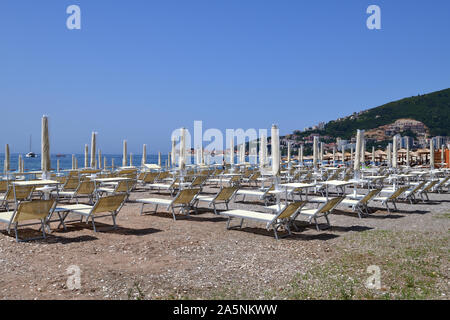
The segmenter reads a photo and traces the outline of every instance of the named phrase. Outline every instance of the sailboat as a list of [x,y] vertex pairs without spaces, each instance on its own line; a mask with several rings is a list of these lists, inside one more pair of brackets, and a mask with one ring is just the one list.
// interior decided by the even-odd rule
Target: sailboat
[[35,158],[38,156],[33,152],[31,150],[31,138],[32,138],[30,134],[29,149],[30,150],[26,155],[26,157],[29,158]]

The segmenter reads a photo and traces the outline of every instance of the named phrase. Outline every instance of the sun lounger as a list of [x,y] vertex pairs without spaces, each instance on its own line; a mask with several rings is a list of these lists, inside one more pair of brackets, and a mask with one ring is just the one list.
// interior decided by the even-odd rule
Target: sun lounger
[[117,194],[103,197],[99,198],[93,206],[83,205],[58,205],[54,212],[62,212],[66,213],[62,216],[61,222],[65,228],[64,220],[65,220],[69,213],[79,215],[81,218],[81,222],[85,217],[88,224],[91,219],[93,227],[95,233],[97,230],[95,224],[95,219],[110,216],[113,221],[113,229],[117,228],[116,222],[116,218],[125,201],[127,194]]
[[[309,209],[303,208],[303,209],[299,211],[298,215],[293,218],[295,219],[300,216],[304,216],[308,217],[308,220],[310,224],[314,219],[316,226],[317,231],[321,231],[320,230],[317,219],[321,217],[325,218],[328,226],[331,227],[328,215],[331,214],[334,209],[344,198],[345,197],[335,197],[337,198],[332,198],[327,202],[326,202],[315,209]],[[294,225],[295,227],[295,222]]]
[[175,212],[175,208],[180,208],[180,212],[184,213],[184,214],[188,215],[190,209],[194,208],[195,198],[201,190],[198,188],[196,189],[184,189],[178,192],[178,193],[175,197],[171,199],[157,198],[153,198],[137,199],[136,202],[142,204],[141,211],[141,215],[143,214],[144,204],[151,204],[155,205],[154,213],[156,213],[159,205],[166,206],[167,210],[171,209],[174,221],[176,219]]
[[[16,241],[19,242],[32,240],[41,239],[46,237],[45,230],[45,223],[47,218],[50,214],[56,200],[50,199],[52,200],[42,200],[24,201],[20,202],[16,209],[13,211],[0,212],[0,222],[8,224],[7,230],[9,234],[12,225],[14,225],[15,235]],[[20,239],[18,237],[18,228],[20,222],[22,227],[23,226],[35,225],[37,223],[22,224],[22,222],[29,221],[31,220],[39,220],[40,222],[42,233],[43,236],[38,238]]]
[[238,188],[236,187],[224,187],[214,196],[198,195],[196,198],[196,204],[198,208],[199,201],[200,202],[204,202],[208,203],[209,206],[213,205],[215,215],[216,214],[218,214],[216,209],[216,205],[221,203],[225,204],[226,208],[226,210],[229,210],[228,204],[231,200]]
[[[278,240],[279,239],[278,232],[279,228],[283,227],[287,230],[289,235],[291,234],[290,227],[290,220],[292,216],[296,214],[301,207],[307,202],[303,201],[300,201],[298,202],[294,202],[282,209],[279,213],[275,214],[252,211],[244,210],[232,210],[221,212],[220,215],[228,216],[227,229],[231,229],[237,227],[242,228],[243,222],[245,220],[252,220],[261,222],[266,223],[266,229],[268,230],[273,229],[275,238]],[[230,223],[233,218],[242,220],[238,226],[231,226]]]

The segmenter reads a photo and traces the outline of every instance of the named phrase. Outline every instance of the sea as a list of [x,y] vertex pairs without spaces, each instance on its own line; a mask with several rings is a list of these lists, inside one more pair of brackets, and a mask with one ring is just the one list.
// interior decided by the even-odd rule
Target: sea
[[[58,156],[54,153],[51,157],[51,168],[56,171],[57,167],[57,161],[59,161],[60,170],[65,170],[72,169],[72,155],[68,154],[63,156]],[[41,170],[41,158],[38,154],[36,158],[27,158],[22,154],[22,158],[24,161],[24,172]],[[107,167],[110,167],[112,163],[112,159],[114,159],[114,164],[115,168],[122,166],[122,154],[102,154],[102,158],[106,157],[107,161]],[[10,172],[18,171],[18,162],[19,154],[10,154]],[[133,154],[132,159],[133,163],[129,164],[129,154],[127,158],[128,165],[140,166],[143,155]],[[218,163],[222,165],[222,156],[218,156],[214,157],[207,157],[206,159],[207,163],[212,164]],[[75,154],[78,164],[78,168],[84,168],[84,154]],[[147,159],[146,163],[158,163],[158,155],[153,154],[151,155],[147,155]],[[0,154],[0,172],[3,173],[5,156],[4,154]],[[167,154],[161,156],[162,167],[166,165],[168,158]],[[191,158],[187,160],[187,164],[194,163],[194,155]],[[234,162],[237,163],[237,156]],[[249,161],[248,156],[245,161]],[[103,159],[102,161],[102,168],[103,166]]]

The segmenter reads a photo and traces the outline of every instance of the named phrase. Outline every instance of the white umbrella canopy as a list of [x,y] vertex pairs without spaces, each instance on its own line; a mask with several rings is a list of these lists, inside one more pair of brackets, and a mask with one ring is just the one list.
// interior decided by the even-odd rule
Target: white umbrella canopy
[[98,169],[102,169],[102,153],[100,148],[98,151]]
[[92,132],[91,139],[91,152],[90,167],[94,169],[96,168],[96,132]]
[[23,158],[22,160],[22,155],[19,155],[18,158],[18,170],[17,170],[19,173],[23,173],[22,166]]
[[75,156],[76,155],[72,154],[72,170],[75,170],[76,169],[75,160]]
[[49,132],[48,117],[44,115],[42,118],[41,137],[41,170],[43,173],[43,178],[45,179],[47,178],[47,174],[51,169],[50,151]]
[[300,147],[299,154],[299,159],[298,159],[301,164],[303,164],[304,160],[304,148],[303,143]]
[[122,166],[125,167],[127,166],[127,155],[128,157],[127,148],[127,141],[125,140],[123,140],[123,153],[122,162]]
[[430,139],[430,168],[433,169],[434,169],[435,165],[434,160],[434,148],[433,139]]
[[365,153],[366,147],[365,145],[366,141],[364,135],[364,130],[362,130],[361,143],[361,148],[360,159],[360,163],[364,163],[365,161]]
[[360,169],[360,165],[362,146],[361,148],[362,141],[362,137],[363,135],[362,130],[357,129],[356,145],[355,156],[354,166],[353,168],[355,172],[355,179],[358,171],[358,174]]
[[87,168],[89,167],[89,149],[87,144],[85,144],[84,157],[84,167]]
[[394,136],[393,139],[393,149],[392,154],[393,152],[392,159],[392,164],[393,168],[397,168],[398,166],[398,149],[397,136]]
[[184,171],[186,166],[186,161],[185,156],[186,158],[186,153],[185,128],[181,128],[180,131],[180,148],[179,165],[179,169],[182,171]]
[[141,164],[144,165],[147,161],[147,145],[145,144],[143,144],[143,148],[142,155]]
[[175,139],[172,139],[171,142],[171,162],[172,166],[175,166],[176,164],[176,143]]
[[231,137],[230,142],[230,164],[233,165],[234,165],[234,137],[235,136]]
[[409,168],[410,164],[410,152],[409,139],[407,139],[406,146],[406,166],[408,166]]
[[272,125],[271,132],[271,139],[272,159],[272,173],[275,177],[279,174],[280,168],[280,146],[279,133],[279,129],[277,125]]
[[267,162],[267,138],[265,134],[261,135],[260,144],[260,168],[266,167],[265,166]]
[[387,152],[386,150],[388,165],[388,167],[392,167],[392,146],[390,142],[387,146]]
[[314,169],[317,169],[318,155],[318,136],[314,136],[313,145],[313,163]]
[[10,169],[10,151],[9,144],[6,144],[5,149],[5,154],[4,167],[4,171],[6,175]]
[[240,150],[241,148],[240,155],[240,163],[243,164],[245,163],[245,143],[246,142],[242,143],[241,147]]
[[290,163],[291,157],[291,144],[292,143],[288,142],[287,149],[287,162]]

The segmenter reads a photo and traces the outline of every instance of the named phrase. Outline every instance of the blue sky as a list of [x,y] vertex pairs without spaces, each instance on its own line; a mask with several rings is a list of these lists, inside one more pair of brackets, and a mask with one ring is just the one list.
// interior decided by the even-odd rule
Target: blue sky
[[[171,130],[183,126],[191,129],[194,120],[203,120],[205,128],[270,128],[271,123],[277,123],[282,134],[401,98],[450,87],[449,1],[384,1],[216,0],[162,1],[42,0],[2,0],[0,7],[0,145],[10,144],[12,152],[27,152],[28,136],[33,134],[35,152],[39,150],[40,118],[44,113],[50,116],[51,151],[65,153],[83,152],[84,143],[89,143],[91,131],[98,131],[98,143],[104,153],[121,153],[123,138],[128,140],[130,152],[139,153],[143,143],[147,143],[149,153],[169,150]],[[81,7],[82,30],[66,29],[66,8],[73,3]],[[366,8],[372,4],[380,5],[382,30],[366,29]]]

